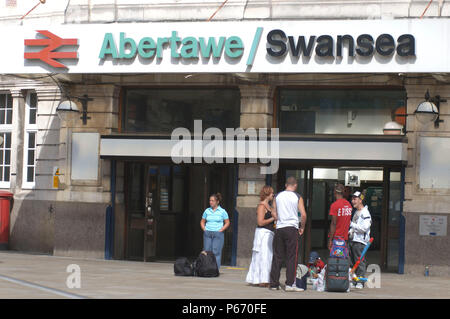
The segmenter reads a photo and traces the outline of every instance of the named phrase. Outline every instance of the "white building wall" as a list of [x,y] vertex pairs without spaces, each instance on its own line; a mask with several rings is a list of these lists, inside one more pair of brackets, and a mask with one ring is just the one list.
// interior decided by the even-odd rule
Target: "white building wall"
[[[20,19],[33,8],[35,4],[28,1],[12,0],[7,0],[0,3],[0,24],[17,25],[27,25],[35,23],[96,23],[129,22],[174,21],[205,21],[211,18],[215,21],[226,20],[245,20],[258,19],[277,20],[296,19],[303,20],[312,19],[316,20],[343,19],[389,19],[418,18],[422,16],[429,2],[428,0],[368,1],[345,1],[323,0],[319,1],[303,0],[283,0],[277,1],[259,0],[253,1],[237,0],[230,0],[219,10],[224,1],[208,0],[165,0],[114,0],[47,0],[45,4],[40,4],[25,17]],[[445,1],[433,1],[425,13],[424,18],[448,17],[450,13],[450,4]]]

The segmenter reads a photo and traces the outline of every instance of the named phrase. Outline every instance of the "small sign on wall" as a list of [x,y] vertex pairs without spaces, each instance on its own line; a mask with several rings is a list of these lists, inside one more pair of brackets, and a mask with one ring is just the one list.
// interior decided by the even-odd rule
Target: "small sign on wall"
[[53,185],[52,185],[54,189],[58,189],[59,187],[59,181],[60,171],[58,167],[53,167]]
[[419,235],[424,236],[447,236],[447,216],[437,215],[420,215],[419,228]]
[[358,187],[360,186],[360,171],[346,171],[345,174],[345,186]]
[[248,184],[248,190],[247,188],[248,194],[256,194],[256,183],[253,181],[249,181]]

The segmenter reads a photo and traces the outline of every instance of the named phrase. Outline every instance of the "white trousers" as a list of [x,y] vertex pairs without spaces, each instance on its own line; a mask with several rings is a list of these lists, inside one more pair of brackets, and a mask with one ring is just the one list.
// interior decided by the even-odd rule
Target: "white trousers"
[[272,261],[273,251],[272,249],[273,245],[274,232],[268,230],[264,228],[256,228],[254,238],[252,254],[252,259],[246,279],[246,282],[251,284],[270,283],[270,274]]

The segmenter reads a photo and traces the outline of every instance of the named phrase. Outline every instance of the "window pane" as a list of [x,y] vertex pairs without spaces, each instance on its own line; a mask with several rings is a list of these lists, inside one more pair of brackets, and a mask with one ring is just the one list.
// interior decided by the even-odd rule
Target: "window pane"
[[6,112],[6,124],[12,124],[12,110],[10,109],[9,108]]
[[34,159],[35,151],[33,150],[29,150],[28,153],[28,160],[27,164],[29,165],[33,165],[34,167]]
[[10,180],[10,168],[9,166],[5,166],[4,181],[9,182]]
[[0,110],[0,124],[6,124],[5,121],[5,110],[1,109],[3,110]]
[[3,173],[4,167],[2,166],[0,166],[0,181],[3,181]]
[[11,94],[7,94],[7,103],[6,107],[8,108],[12,108],[12,103],[13,105],[12,100],[12,96]]
[[9,150],[5,150],[5,165],[9,165],[10,163],[10,155],[11,151]]
[[394,120],[395,110],[405,106],[406,95],[405,91],[393,90],[315,90],[281,89],[280,94],[279,115],[279,127],[281,133],[316,134],[339,134],[382,135],[385,124]]
[[226,128],[234,128],[239,127],[240,107],[240,94],[238,89],[135,89],[126,91],[125,108],[125,121],[124,126],[126,131],[131,132],[150,132],[170,134],[175,128],[183,127],[193,131],[195,119],[201,119],[203,130],[210,127],[215,127],[225,131]]
[[34,149],[35,147],[35,137],[36,133],[29,133],[28,148]]
[[30,108],[36,108],[37,106],[37,94],[35,93],[30,93],[30,103],[29,101],[30,105],[29,104]]
[[0,94],[0,109],[1,109],[5,108],[6,96],[5,94]]
[[9,148],[10,150],[11,146],[11,133],[5,133],[4,138],[5,138],[4,142],[5,148]]
[[3,165],[4,163],[4,157],[3,154],[4,156],[4,151],[2,150],[0,150],[0,165]]
[[27,170],[27,182],[34,182],[34,167],[28,167]]
[[37,110],[35,109],[30,109],[29,114],[29,124],[36,124],[36,114]]

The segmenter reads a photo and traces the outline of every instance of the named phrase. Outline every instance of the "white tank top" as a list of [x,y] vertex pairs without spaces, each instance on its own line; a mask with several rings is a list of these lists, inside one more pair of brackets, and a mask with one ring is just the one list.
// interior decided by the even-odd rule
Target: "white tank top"
[[299,194],[291,191],[283,191],[276,196],[276,206],[278,218],[276,222],[276,227],[277,229],[285,227],[294,227],[298,229],[299,225],[298,210],[298,203],[300,196]]

